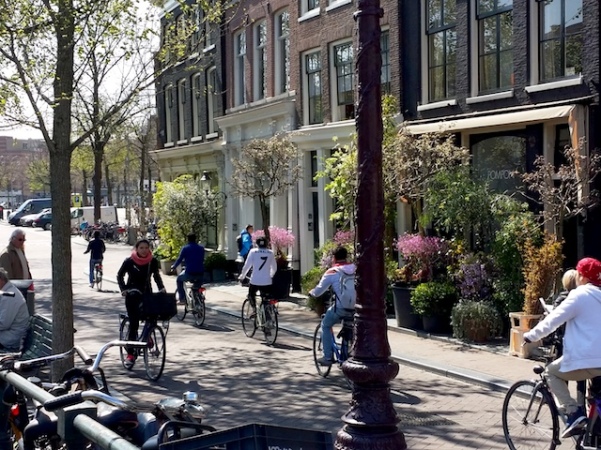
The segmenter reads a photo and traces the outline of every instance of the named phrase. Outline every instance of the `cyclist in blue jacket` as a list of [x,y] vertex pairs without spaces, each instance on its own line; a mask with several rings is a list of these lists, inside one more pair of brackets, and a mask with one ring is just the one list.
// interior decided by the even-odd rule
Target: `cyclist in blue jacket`
[[196,235],[193,232],[187,235],[188,240],[188,244],[182,248],[178,257],[178,258],[170,269],[173,271],[183,262],[185,262],[185,270],[181,272],[176,281],[177,285],[177,290],[180,303],[185,303],[186,301],[184,286],[184,282],[188,281],[195,282],[202,282],[204,271],[204,260],[205,250],[203,246],[197,243]]

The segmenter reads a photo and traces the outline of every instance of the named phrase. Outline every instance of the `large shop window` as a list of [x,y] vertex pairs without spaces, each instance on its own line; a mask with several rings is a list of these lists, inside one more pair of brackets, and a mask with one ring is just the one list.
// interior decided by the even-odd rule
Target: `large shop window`
[[433,102],[455,96],[456,85],[456,32],[455,28],[456,22],[456,0],[427,0],[427,16],[426,31],[428,42],[428,83],[429,101]]
[[579,75],[582,71],[583,17],[583,0],[546,0],[538,3],[540,10],[540,81],[547,81],[567,77]]
[[472,144],[473,166],[473,173],[479,179],[485,181],[494,192],[511,194],[518,192],[523,183],[515,173],[524,173],[526,168],[526,137],[516,135],[497,135],[484,137],[478,140],[474,139]]
[[477,14],[479,38],[479,92],[484,93],[507,89],[513,86],[513,65],[512,44],[513,27],[512,12],[513,0],[479,0]]

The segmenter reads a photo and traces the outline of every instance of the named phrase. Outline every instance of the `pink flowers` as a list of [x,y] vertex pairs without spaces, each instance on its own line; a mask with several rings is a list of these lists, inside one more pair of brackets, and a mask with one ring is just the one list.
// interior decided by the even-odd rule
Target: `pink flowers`
[[[271,246],[276,254],[284,254],[283,250],[293,245],[295,241],[295,236],[289,230],[275,226],[270,226],[269,229]],[[253,242],[259,237],[266,235],[263,230],[256,230],[252,236]]]
[[436,237],[425,237],[418,234],[404,234],[398,238],[395,245],[404,260],[406,265],[411,273],[411,277],[414,281],[423,280],[431,280],[436,270],[444,266],[449,248],[448,243],[443,239]]

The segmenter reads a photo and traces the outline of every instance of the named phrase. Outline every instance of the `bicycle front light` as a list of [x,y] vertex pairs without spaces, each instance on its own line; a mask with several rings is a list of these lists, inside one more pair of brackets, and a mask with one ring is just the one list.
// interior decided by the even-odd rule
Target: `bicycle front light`
[[189,402],[193,403],[198,402],[199,397],[197,393],[193,391],[187,391],[183,393],[183,399],[185,402]]

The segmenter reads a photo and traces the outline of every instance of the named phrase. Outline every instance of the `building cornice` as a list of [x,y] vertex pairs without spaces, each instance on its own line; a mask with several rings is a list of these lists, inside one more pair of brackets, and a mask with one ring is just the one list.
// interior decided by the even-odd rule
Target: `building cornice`
[[218,124],[220,129],[225,130],[229,128],[247,125],[253,123],[261,122],[283,116],[295,116],[295,108],[296,96],[294,91],[276,97],[272,97],[261,101],[252,103],[228,110],[225,115],[215,119]]
[[193,143],[189,145],[158,149],[151,152],[160,160],[165,159],[179,158],[189,156],[193,156],[205,154],[209,154],[216,151],[221,151],[223,144],[222,140],[218,139],[213,141]]
[[325,147],[334,147],[338,144],[346,144],[350,142],[355,131],[355,119],[348,120],[308,126],[303,126],[290,135],[290,140],[295,143],[301,148],[309,148],[314,149],[315,146]]

